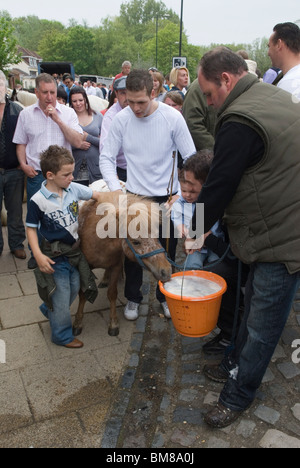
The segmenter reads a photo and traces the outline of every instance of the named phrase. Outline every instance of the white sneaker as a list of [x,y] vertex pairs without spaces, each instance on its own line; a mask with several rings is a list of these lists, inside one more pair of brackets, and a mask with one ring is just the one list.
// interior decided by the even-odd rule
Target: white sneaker
[[124,315],[126,319],[130,321],[136,321],[139,315],[139,305],[140,304],[129,301],[128,302],[124,310]]
[[164,302],[162,302],[161,305],[162,308],[165,316],[166,318],[171,319],[171,315],[169,309],[169,308],[166,301]]

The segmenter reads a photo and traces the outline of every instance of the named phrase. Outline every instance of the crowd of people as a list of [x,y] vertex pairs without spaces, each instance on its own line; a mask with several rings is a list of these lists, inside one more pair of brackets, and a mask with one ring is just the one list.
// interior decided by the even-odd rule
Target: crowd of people
[[[40,310],[50,320],[53,343],[71,348],[78,348],[84,345],[72,335],[69,307],[79,289],[79,276],[66,255],[54,259],[46,254],[55,242],[77,248],[78,199],[99,199],[98,195],[85,185],[103,178],[111,191],[120,191],[120,180],[125,181],[127,192],[151,198],[161,205],[167,204],[172,213],[172,226],[168,247],[169,257],[175,261],[177,242],[176,229],[187,242],[185,251],[189,256],[189,268],[200,269],[210,261],[221,260],[210,269],[226,279],[228,288],[222,302],[218,326],[221,332],[204,346],[205,353],[224,355],[221,365],[206,367],[205,372],[208,377],[224,384],[218,404],[204,418],[212,427],[225,427],[237,419],[252,403],[279,340],[289,314],[294,297],[300,285],[300,237],[298,219],[300,215],[300,159],[299,107],[300,89],[300,30],[293,22],[275,25],[269,41],[269,53],[273,67],[264,74],[265,83],[259,78],[255,64],[240,51],[236,53],[225,47],[218,47],[205,54],[200,61],[197,79],[191,85],[188,69],[181,67],[174,68],[169,77],[169,86],[159,70],[131,70],[130,62],[124,62],[121,73],[115,77],[109,109],[103,115],[91,111],[88,98],[95,87],[89,82],[85,88],[77,86],[69,76],[63,80],[69,91],[64,96],[54,77],[43,73],[36,80],[37,103],[23,110],[6,96],[6,76],[0,72],[0,204],[4,200],[8,215],[8,238],[10,251],[18,258],[25,259],[25,231],[22,219],[22,201],[26,174],[28,209],[26,225],[32,254],[28,266],[48,275],[53,275],[62,286],[57,287],[52,297],[52,310],[44,303]],[[123,313],[128,320],[137,320],[142,296],[143,271],[139,264],[125,260],[125,296],[128,302]],[[204,248],[200,248],[191,237],[198,219],[194,203],[204,203]],[[157,298],[167,319],[171,317],[165,298],[157,287]],[[236,306],[238,284],[245,290]],[[174,177],[171,195],[166,192],[173,171]],[[235,310],[238,315],[238,333],[234,334]],[[166,249],[167,241],[160,232],[160,242]],[[0,229],[0,254],[4,248]],[[176,172],[172,169],[176,151]],[[183,210],[182,205],[189,205],[190,211]],[[230,255],[224,258],[224,251],[229,251]]]

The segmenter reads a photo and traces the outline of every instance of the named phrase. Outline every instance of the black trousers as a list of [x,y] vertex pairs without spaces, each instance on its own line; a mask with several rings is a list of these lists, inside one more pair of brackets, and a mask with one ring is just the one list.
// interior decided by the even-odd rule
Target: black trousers
[[[142,291],[141,290],[143,282],[143,269],[138,263],[130,261],[127,257],[125,260],[125,296],[128,300],[136,303],[140,303],[143,299]],[[170,221],[170,232],[169,251],[168,255],[174,262],[175,260],[177,243],[178,240],[174,237],[174,226],[172,221]],[[159,239],[163,248],[166,249],[167,240],[163,235],[162,231],[162,227],[160,227]],[[153,201],[161,205],[162,204],[167,202],[169,197],[153,197]],[[156,296],[159,302],[161,303],[165,301],[165,297],[160,291],[157,284]]]

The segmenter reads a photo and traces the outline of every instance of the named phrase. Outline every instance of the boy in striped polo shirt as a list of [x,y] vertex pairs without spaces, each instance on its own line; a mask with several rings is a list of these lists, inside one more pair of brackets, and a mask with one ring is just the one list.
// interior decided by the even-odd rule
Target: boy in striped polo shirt
[[[41,154],[41,168],[45,179],[40,190],[34,195],[30,201],[26,222],[28,239],[32,249],[33,254],[38,265],[38,270],[36,276],[42,274],[44,282],[48,283],[54,279],[54,292],[48,295],[52,303],[50,308],[48,301],[41,306],[40,310],[50,321],[52,333],[52,340],[55,344],[71,348],[81,348],[84,344],[73,337],[70,306],[76,298],[80,288],[80,273],[68,254],[72,249],[72,258],[74,258],[74,250],[78,251],[78,259],[82,260],[83,255],[77,247],[78,240],[78,201],[91,199],[98,200],[100,194],[92,191],[92,189],[73,182],[74,160],[69,150],[54,144]],[[37,233],[38,229],[43,239],[40,247]],[[54,255],[49,255],[50,251]]]

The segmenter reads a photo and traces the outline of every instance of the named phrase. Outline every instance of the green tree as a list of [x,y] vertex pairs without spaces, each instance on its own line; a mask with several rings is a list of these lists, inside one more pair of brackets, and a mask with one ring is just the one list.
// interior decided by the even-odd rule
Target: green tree
[[9,64],[13,65],[19,63],[21,60],[21,56],[17,50],[17,41],[14,35],[14,28],[12,24],[12,20],[7,12],[0,12],[0,69],[5,69]]
[[152,22],[157,18],[167,18],[176,24],[179,24],[179,19],[172,9],[168,9],[165,4],[161,1],[158,2],[154,0],[132,0],[131,2],[122,4],[120,8],[120,19],[127,29],[134,35],[136,42],[140,44],[144,42],[144,34],[145,34],[147,25]]
[[42,39],[40,41],[38,50],[38,54],[42,57],[44,61],[70,61],[66,57],[65,45],[66,39],[66,33],[61,33],[54,35],[50,32],[49,33],[44,34]]
[[73,63],[75,70],[77,74],[93,73],[94,68],[94,32],[91,30],[79,25],[77,25],[68,29],[66,32],[54,35],[50,32],[47,33],[40,42],[39,47],[39,53],[43,58],[44,61],[69,61]]
[[96,71],[96,74],[107,76],[113,76],[120,72],[122,63],[126,60],[128,60],[135,66],[139,59],[139,55],[141,52],[141,48],[128,28],[126,28],[120,18],[112,18],[108,17],[103,21],[102,26],[95,30],[95,54],[94,67]]
[[[158,69],[164,73],[164,74],[169,73],[172,67],[172,57],[178,55],[179,41],[180,27],[168,21],[164,20],[164,28],[158,31],[157,44],[157,61]],[[149,34],[151,38],[145,43],[142,50],[144,58],[148,60],[149,66],[155,66],[156,62],[156,41],[155,24],[150,25],[153,31],[152,34]],[[185,34],[182,41],[187,42]]]
[[65,41],[65,57],[69,57],[68,60],[72,62],[74,66],[76,73],[80,74],[91,73],[94,68],[94,46],[95,44],[93,31],[82,26],[78,25],[69,29]]
[[[157,50],[158,59],[157,61],[159,70],[166,74],[170,72],[173,64],[173,57],[178,56],[179,50],[179,44],[180,26],[165,20],[160,20],[159,25],[162,26],[162,21],[164,21],[164,27],[158,31]],[[198,65],[201,57],[203,55],[201,47],[192,45],[188,43],[187,35],[183,32],[182,43],[182,55],[187,57],[187,64],[192,81],[196,78]],[[151,38],[144,44],[143,49],[142,48],[144,60],[147,60],[147,65],[152,66],[156,64],[156,37],[152,31]]]
[[263,75],[272,65],[271,66],[271,61],[268,55],[268,40],[266,37],[261,39],[256,39],[249,47],[249,55],[251,59],[256,61],[258,69],[260,70]]
[[19,45],[30,50],[37,52],[39,48],[40,41],[46,36],[55,36],[58,34],[64,33],[66,29],[63,24],[57,21],[52,21],[41,19],[34,15],[30,15],[26,17],[15,18],[13,21],[13,24],[15,28],[15,35]]
[[[122,62],[129,59],[135,68],[148,68],[156,65],[156,43],[157,51],[158,68],[164,73],[168,73],[172,66],[172,57],[178,55],[179,49],[179,32],[180,20],[177,14],[160,0],[129,0],[122,3],[119,16],[104,18],[99,27],[90,28],[84,20],[81,25],[71,17],[67,27],[58,21],[48,21],[33,15],[25,17],[12,19],[8,12],[0,12],[3,21],[7,21],[1,27],[2,38],[7,25],[15,26],[15,31],[7,32],[6,37],[15,35],[18,44],[24,47],[39,53],[45,61],[72,61],[78,74],[96,74],[108,76],[112,76],[120,72]],[[253,44],[225,44],[233,50],[246,49],[251,59],[256,61],[262,73],[270,66],[270,60],[267,53],[267,38],[254,40]],[[182,55],[187,57],[187,62],[192,81],[196,76],[197,68],[199,61],[205,52],[220,44],[212,44],[208,46],[196,46],[189,43],[187,33],[183,32]],[[7,39],[2,39],[0,47],[2,51],[7,45]],[[199,30],[201,34],[201,23],[202,19],[199,24]]]

